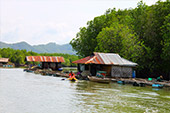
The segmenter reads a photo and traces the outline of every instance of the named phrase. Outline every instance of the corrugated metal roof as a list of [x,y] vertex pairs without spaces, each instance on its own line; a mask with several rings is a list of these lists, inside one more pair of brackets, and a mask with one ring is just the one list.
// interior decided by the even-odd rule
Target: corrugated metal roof
[[71,62],[73,63],[82,64],[84,64],[89,60],[92,58],[94,58],[89,56],[84,58],[83,58],[76,61]]
[[100,58],[105,62],[102,64],[108,64],[108,65],[112,64],[117,65],[135,66],[138,64],[133,62],[132,62],[119,56],[118,54],[112,53],[99,53],[95,52],[94,54],[100,56],[98,57],[102,57]]
[[8,62],[9,60],[9,58],[0,58],[0,62]]
[[[94,64],[100,64],[113,65],[128,66],[135,66],[138,64],[136,63],[135,63],[120,57],[118,54],[112,53],[102,53],[94,52],[94,56],[92,57],[86,57],[86,60],[82,59],[72,62],[75,63],[79,63],[81,62],[79,61],[84,61],[80,63],[89,64],[91,63]],[[88,58],[90,59],[87,59]]]
[[65,62],[63,57],[59,57],[58,55],[58,57],[50,56],[26,56],[26,60],[28,61],[39,62]]
[[87,64],[91,64],[89,63],[97,64],[101,64],[101,63],[97,57],[98,56],[94,56],[89,60],[84,63]]

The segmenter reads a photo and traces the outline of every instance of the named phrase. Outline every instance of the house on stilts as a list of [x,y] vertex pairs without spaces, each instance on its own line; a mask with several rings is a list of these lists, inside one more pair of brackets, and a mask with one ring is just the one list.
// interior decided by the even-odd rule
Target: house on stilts
[[56,57],[52,56],[26,56],[26,61],[31,62],[40,62],[42,70],[43,69],[49,69],[49,68],[53,70],[59,70],[57,69],[61,68],[62,65],[60,64],[63,62],[65,62],[64,58],[59,56]]
[[92,55],[78,60],[76,61],[71,62],[74,63],[78,64],[78,71],[84,73],[82,72],[86,72],[86,74],[89,74],[85,76],[92,75],[90,76],[95,76],[100,73],[107,77],[115,77],[128,78],[135,77],[134,69],[137,65],[137,63],[132,62],[119,56],[118,54],[112,53],[104,53],[94,52]]

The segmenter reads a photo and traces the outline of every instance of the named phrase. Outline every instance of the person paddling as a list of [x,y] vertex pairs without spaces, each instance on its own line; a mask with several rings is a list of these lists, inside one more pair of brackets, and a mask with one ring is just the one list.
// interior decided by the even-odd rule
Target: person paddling
[[71,81],[77,81],[76,77],[75,79],[75,74],[71,71],[69,75],[69,78],[67,78]]
[[71,71],[69,74],[69,78],[71,78],[75,77],[75,74]]

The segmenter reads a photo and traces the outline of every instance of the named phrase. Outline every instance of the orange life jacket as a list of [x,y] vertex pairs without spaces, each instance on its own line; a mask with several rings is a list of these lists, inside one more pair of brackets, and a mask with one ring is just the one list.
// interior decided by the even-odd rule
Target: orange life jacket
[[69,76],[70,78],[75,77],[75,74],[74,73],[70,73]]

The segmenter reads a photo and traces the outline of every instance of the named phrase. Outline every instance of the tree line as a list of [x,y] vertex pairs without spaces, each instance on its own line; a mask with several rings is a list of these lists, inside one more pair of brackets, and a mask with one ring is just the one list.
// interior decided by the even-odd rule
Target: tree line
[[42,53],[38,54],[38,53],[32,51],[22,50],[17,50],[10,48],[3,48],[1,49],[0,50],[0,58],[9,58],[10,62],[14,63],[17,67],[18,66],[25,64],[38,64],[38,62],[29,62],[25,61],[26,56],[60,56],[64,57],[65,62],[63,64],[62,62],[63,66],[76,66],[76,64],[72,64],[72,61],[78,60],[78,56],[74,55],[59,53]]
[[138,63],[137,69],[137,75],[141,77],[155,77],[159,75],[163,75],[166,78],[170,77],[170,0],[167,0],[163,2],[159,0],[158,2],[151,6],[147,6],[146,4],[141,1],[138,3],[136,8],[132,9],[116,10],[115,8],[107,10],[103,15],[95,17],[93,20],[88,21],[86,27],[81,27],[79,32],[75,35],[77,36],[71,40],[70,43],[79,56],[83,57],[88,56],[94,52],[94,51],[99,52],[105,52],[117,53],[121,56],[125,58],[134,62]]

